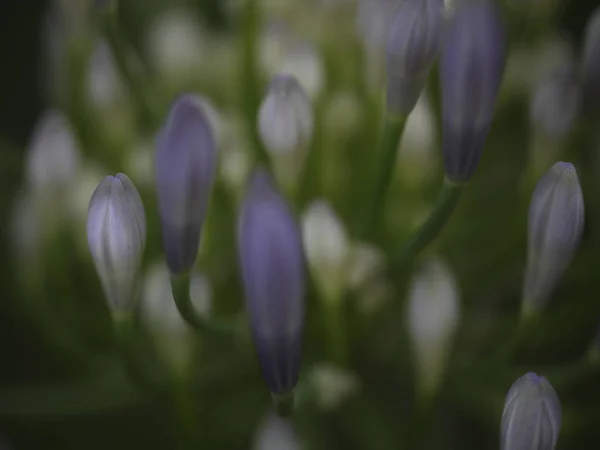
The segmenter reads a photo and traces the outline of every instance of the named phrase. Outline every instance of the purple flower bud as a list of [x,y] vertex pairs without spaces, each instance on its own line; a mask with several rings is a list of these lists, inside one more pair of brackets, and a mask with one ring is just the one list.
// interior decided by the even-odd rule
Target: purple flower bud
[[282,395],[292,390],[298,381],[301,357],[301,347],[304,324],[304,305],[305,271],[301,235],[290,209],[275,187],[271,176],[261,168],[252,175],[242,207],[238,227],[238,248],[247,309],[258,359],[264,378],[272,393]]
[[468,181],[474,172],[480,159],[491,124],[505,65],[505,36],[497,7],[492,0],[481,0],[461,3],[454,14],[448,31],[444,39],[440,68],[442,96],[443,134],[443,149],[446,174],[451,181],[461,183]]
[[600,101],[600,6],[594,10],[587,24],[585,32],[582,60],[585,94],[585,101],[589,102],[589,106],[594,109],[598,109],[597,103]]
[[205,218],[215,176],[217,155],[213,133],[202,109],[202,100],[194,95],[184,94],[177,99],[173,105],[163,128],[157,137],[156,171],[158,206],[162,229],[163,245],[168,266],[172,273],[179,274],[189,270],[193,265],[196,259],[203,223]]
[[443,0],[406,0],[399,8],[389,32],[387,44],[387,106],[390,111],[403,114],[409,114],[414,107],[424,87],[427,77],[440,50],[445,18],[445,8]]
[[535,188],[529,209],[527,266],[523,290],[523,311],[530,312],[543,308],[574,255],[579,246],[584,224],[584,207],[583,196],[575,168],[570,163],[560,162],[554,164],[540,180]]
[[575,66],[566,64],[549,73],[545,79],[535,88],[530,107],[530,115],[533,122],[546,136],[555,139],[563,139],[571,132],[579,115],[582,96]]
[[561,407],[559,399],[555,391],[547,379],[530,372],[517,380],[510,389],[506,398],[502,417],[501,432],[501,450],[553,450],[556,445],[561,425]]
[[92,195],[89,206],[87,225],[87,234],[90,251],[111,310],[119,312],[130,310],[136,298],[140,266],[146,239],[146,216],[140,196],[130,179],[123,173],[115,176],[108,176],[101,182]]

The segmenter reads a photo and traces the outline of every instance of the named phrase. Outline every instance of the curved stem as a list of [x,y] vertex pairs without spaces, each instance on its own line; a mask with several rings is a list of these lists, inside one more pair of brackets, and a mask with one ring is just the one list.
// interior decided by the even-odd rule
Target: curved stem
[[111,8],[102,15],[102,26],[105,37],[110,47],[120,73],[128,87],[134,98],[138,109],[144,121],[149,124],[149,129],[154,130],[159,124],[159,119],[151,100],[147,83],[146,74],[144,74],[139,62],[134,59],[135,54],[131,50],[126,48],[127,42],[121,34],[119,29],[116,10]]
[[403,265],[413,259],[435,239],[444,227],[455,209],[463,192],[465,185],[461,185],[453,183],[446,179],[438,198],[436,205],[426,220],[413,235],[410,239],[401,246],[392,256],[392,266]]
[[380,152],[381,160],[375,176],[372,196],[369,199],[369,203],[366,216],[366,220],[362,234],[367,235],[372,233],[378,222],[383,209],[394,169],[399,143],[404,131],[407,120],[407,116],[393,115],[387,115],[385,120],[382,138],[380,144]]
[[231,338],[235,337],[236,331],[232,324],[220,323],[207,319],[199,314],[195,309],[190,298],[190,274],[183,274],[181,275],[173,275],[171,278],[171,284],[173,296],[178,310],[184,320],[193,328],[202,334],[207,335],[212,335]]

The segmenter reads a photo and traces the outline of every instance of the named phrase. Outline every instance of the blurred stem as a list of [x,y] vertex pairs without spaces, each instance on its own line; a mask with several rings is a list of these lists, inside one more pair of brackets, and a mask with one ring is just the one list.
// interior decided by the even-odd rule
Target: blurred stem
[[195,309],[190,296],[190,284],[191,278],[189,273],[178,275],[172,275],[171,280],[172,293],[178,310],[184,320],[190,326],[203,335],[203,337],[212,336],[216,336],[222,338],[233,338],[237,335],[235,328],[232,324],[220,323],[208,319],[199,314]]
[[426,220],[418,229],[392,256],[391,267],[402,266],[411,261],[437,237],[448,221],[455,209],[464,190],[465,185],[453,183],[446,178],[436,204]]
[[194,397],[189,390],[190,384],[186,376],[179,376],[174,379],[172,383],[172,389],[173,401],[182,429],[183,434],[182,438],[183,442],[183,448],[195,448],[199,438],[198,434],[199,426],[195,412]]
[[276,394],[272,394],[272,401],[274,406],[277,413],[280,417],[291,417],[294,411],[295,395],[293,391],[286,394],[280,395]]
[[387,194],[395,166],[396,157],[398,152],[398,146],[404,131],[408,116],[395,115],[387,114],[385,120],[383,132],[380,144],[380,149],[379,153],[381,160],[374,179],[372,196],[368,200],[369,202],[365,218],[366,220],[362,234],[367,236],[373,233],[377,226],[385,204]]
[[111,8],[103,14],[102,21],[102,28],[106,39],[110,47],[121,76],[127,85],[134,98],[139,113],[142,118],[144,124],[147,124],[149,130],[153,131],[159,126],[160,120],[153,104],[147,77],[143,70],[139,59],[133,50],[131,46],[120,32],[116,8]]
[[269,170],[273,169],[270,158],[263,145],[260,137],[258,133],[257,122],[257,113],[260,106],[261,98],[261,83],[258,64],[257,66],[258,55],[257,46],[260,24],[260,10],[257,0],[246,0],[243,12],[243,28],[241,46],[241,61],[242,65],[239,71],[244,115],[255,154],[255,164],[263,166]]
[[331,357],[334,362],[341,367],[345,368],[348,363],[346,327],[345,314],[345,308],[344,308],[346,296],[339,294],[337,299],[325,299],[326,316],[326,331],[329,335],[329,341]]

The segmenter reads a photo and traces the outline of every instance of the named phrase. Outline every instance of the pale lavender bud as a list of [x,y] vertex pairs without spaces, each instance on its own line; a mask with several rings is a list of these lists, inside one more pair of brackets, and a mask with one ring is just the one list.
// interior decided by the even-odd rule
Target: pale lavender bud
[[313,113],[310,99],[303,88],[293,75],[281,74],[273,77],[266,95],[259,110],[258,121],[258,131],[267,150],[274,154],[287,154],[304,149],[309,145],[313,135],[314,123]]
[[206,214],[216,173],[216,148],[212,130],[202,108],[202,99],[193,95],[185,94],[177,99],[173,105],[164,126],[157,139],[156,171],[158,206],[162,229],[163,245],[168,266],[172,273],[179,274],[189,270],[193,265],[196,259],[203,224]]
[[116,312],[125,312],[130,310],[136,298],[140,266],[146,242],[146,216],[140,196],[130,179],[123,173],[115,176],[108,176],[98,185],[90,200],[87,224],[87,232],[89,248],[110,307]]
[[505,36],[497,7],[493,0],[481,0],[462,3],[458,5],[444,40],[440,68],[442,96],[443,134],[443,149],[446,174],[451,181],[461,183],[468,181],[474,173],[481,156],[491,125],[497,96],[500,86],[505,65]]
[[567,64],[552,71],[547,76],[535,89],[530,106],[530,115],[533,122],[545,135],[553,139],[563,139],[571,132],[579,115],[582,95],[575,67]]
[[597,104],[600,99],[600,7],[597,7],[588,21],[585,32],[582,61],[586,102],[589,102],[590,107],[594,109],[598,108]]
[[424,87],[428,75],[440,50],[445,23],[445,11],[444,0],[406,0],[399,8],[389,32],[387,43],[387,107],[389,111],[406,115],[412,111]]
[[506,398],[502,417],[501,432],[501,450],[553,450],[556,445],[560,431],[562,414],[560,401],[555,391],[546,378],[530,372],[517,380],[510,389]]
[[571,163],[559,162],[554,164],[540,180],[535,188],[529,208],[527,265],[523,289],[523,310],[528,313],[543,308],[574,255],[579,246],[584,224],[584,207],[583,196],[576,171]]
[[288,206],[275,187],[272,177],[262,169],[258,169],[251,178],[241,211],[238,227],[238,249],[247,310],[258,359],[265,381],[273,394],[282,395],[292,390],[298,381],[304,323],[305,266],[300,231]]

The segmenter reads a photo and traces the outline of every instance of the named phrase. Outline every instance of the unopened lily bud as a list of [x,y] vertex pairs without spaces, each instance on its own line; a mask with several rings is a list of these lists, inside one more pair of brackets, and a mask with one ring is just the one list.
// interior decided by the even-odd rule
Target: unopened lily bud
[[196,260],[202,229],[208,206],[215,177],[217,159],[215,142],[211,128],[204,112],[201,99],[193,95],[186,94],[179,97],[173,105],[164,126],[157,139],[156,172],[158,207],[162,230],[163,244],[167,263],[172,274],[180,274],[191,269]]
[[28,149],[28,154],[26,164],[26,176],[34,194],[53,194],[59,197],[64,196],[67,189],[75,179],[78,173],[80,162],[79,148],[71,127],[65,116],[59,110],[48,110],[41,116],[36,125]]
[[511,387],[506,397],[501,426],[501,450],[531,449],[540,450],[553,450],[557,443],[560,430],[562,417],[560,401],[555,391],[546,378],[530,372],[517,380]]
[[301,352],[305,312],[304,298],[305,290],[305,268],[300,231],[288,206],[278,191],[271,176],[264,169],[257,169],[251,176],[238,223],[238,249],[247,310],[257,355],[264,379],[273,394],[283,395],[292,391],[298,381],[301,359]]
[[600,98],[600,7],[595,9],[588,22],[585,31],[582,61],[582,66],[584,81],[585,97],[585,101],[589,102],[590,108],[597,109],[597,104]]
[[458,287],[453,275],[448,267],[442,261],[432,260],[425,264],[414,278],[411,285],[408,304],[408,328],[413,347],[419,382],[424,393],[429,393],[436,388],[443,370],[447,355],[452,345],[454,334],[460,318],[460,309]]
[[528,313],[543,309],[579,246],[584,224],[584,205],[582,193],[576,170],[571,163],[559,162],[554,164],[540,180],[535,188],[530,205],[528,223],[528,238],[527,265],[523,289],[523,312]]
[[295,77],[285,74],[280,74],[273,78],[259,111],[258,122],[259,133],[267,150],[275,155],[287,154],[306,149],[312,138],[314,126],[312,107],[309,99],[306,93]]
[[387,44],[387,104],[388,112],[407,115],[412,111],[424,87],[430,71],[440,50],[444,30],[445,12],[444,0],[407,0],[401,4],[390,29]]
[[115,176],[107,176],[97,187],[90,200],[87,225],[88,244],[109,305],[116,314],[130,311],[136,299],[140,266],[146,242],[146,216],[140,196],[130,179],[123,173]]
[[579,115],[582,94],[577,77],[576,68],[570,65],[565,65],[553,71],[537,86],[533,94],[530,110],[531,120],[545,135],[553,139],[563,139],[571,132]]
[[316,200],[309,205],[302,216],[302,235],[304,248],[308,262],[316,282],[326,300],[330,302],[337,302],[342,290],[345,286],[345,281],[348,274],[351,255],[351,247],[343,224],[328,202],[323,200]]
[[505,63],[505,36],[497,8],[493,0],[481,0],[479,1],[467,1],[458,5],[444,40],[440,68],[442,99],[443,150],[446,175],[452,182],[465,183],[471,178],[478,164],[491,126],[496,100],[503,74]]
[[261,426],[256,436],[253,448],[255,450],[300,450],[301,446],[298,436],[295,431],[292,422],[288,419],[280,417],[273,413],[270,413]]

